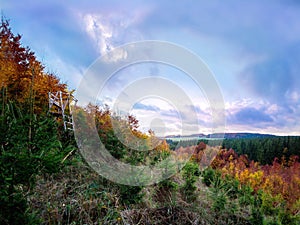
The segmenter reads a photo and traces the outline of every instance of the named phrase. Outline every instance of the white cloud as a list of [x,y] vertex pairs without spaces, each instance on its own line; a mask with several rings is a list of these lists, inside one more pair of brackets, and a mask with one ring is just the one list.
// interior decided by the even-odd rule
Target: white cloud
[[[124,12],[120,11],[112,13],[103,12],[97,13],[78,13],[79,20],[81,21],[82,27],[91,39],[97,48],[98,53],[101,55],[105,54],[116,47],[129,42],[137,41],[143,39],[142,33],[137,29],[137,25],[142,22],[149,12],[151,8],[147,9],[140,8],[140,9],[131,10],[130,12]],[[118,60],[126,57],[128,53],[124,52],[117,52],[113,57],[107,56],[109,60]]]
[[83,21],[85,26],[85,29],[87,33],[96,44],[98,50],[101,55],[105,54],[111,47],[111,40],[113,33],[113,28],[109,21],[105,21],[100,15],[87,14],[82,16]]
[[106,55],[104,51],[103,55],[104,53],[103,57],[103,60],[106,62],[115,62],[119,61],[123,59],[126,59],[128,54],[125,50],[121,48],[116,48],[118,49],[110,49],[114,51],[108,51],[108,49]]
[[285,96],[287,99],[288,100],[295,103],[299,102],[300,98],[300,93],[297,91],[290,91],[288,90],[285,94]]
[[280,108],[277,104],[270,104],[267,108],[265,112],[268,114],[274,115],[275,114],[279,112]]
[[[179,109],[174,108],[171,104],[167,104],[166,102],[156,99],[147,99],[142,101],[143,104],[139,104],[137,108],[133,108],[130,113],[136,116],[140,123],[140,128],[142,131],[146,131],[151,128],[152,122],[157,120],[161,120],[162,122],[157,124],[153,129],[156,133],[162,136],[165,135],[186,135],[198,133],[204,133],[208,134],[212,132],[212,122],[211,113],[209,109],[202,109],[196,105],[192,106],[194,107],[183,104]],[[162,131],[165,133],[162,135]]]

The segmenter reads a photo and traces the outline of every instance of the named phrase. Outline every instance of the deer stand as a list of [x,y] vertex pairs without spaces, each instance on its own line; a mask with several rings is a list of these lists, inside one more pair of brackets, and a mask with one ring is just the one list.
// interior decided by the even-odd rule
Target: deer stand
[[71,103],[72,105],[75,101],[75,105],[77,101],[73,95],[68,92],[65,92],[60,91],[56,92],[49,92],[49,112],[54,115],[58,117],[62,117],[64,128],[66,130],[73,130],[73,125],[72,112]]

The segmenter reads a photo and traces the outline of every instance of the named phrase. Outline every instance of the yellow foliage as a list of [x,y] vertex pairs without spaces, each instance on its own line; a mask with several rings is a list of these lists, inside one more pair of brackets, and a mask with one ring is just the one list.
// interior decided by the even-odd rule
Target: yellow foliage
[[262,182],[263,175],[264,175],[263,171],[259,170],[259,171],[252,173],[249,175],[249,182],[250,186],[254,189],[260,186]]

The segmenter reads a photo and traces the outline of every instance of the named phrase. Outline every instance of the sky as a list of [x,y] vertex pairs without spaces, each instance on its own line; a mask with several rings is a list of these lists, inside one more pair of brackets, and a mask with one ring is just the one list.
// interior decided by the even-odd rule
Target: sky
[[[188,49],[202,59],[212,72],[222,93],[225,105],[226,121],[225,132],[245,132],[268,133],[283,135],[300,135],[300,2],[291,0],[279,0],[269,1],[263,0],[241,1],[178,1],[123,1],[119,0],[105,1],[61,1],[57,0],[45,1],[29,0],[25,1],[9,0],[0,0],[0,8],[4,16],[9,19],[13,32],[22,34],[22,43],[36,53],[37,58],[45,65],[47,71],[57,74],[72,90],[77,88],[91,64],[111,50],[127,43],[146,40],[157,40],[173,43]],[[181,118],[189,118],[184,121],[191,126],[197,125],[198,133],[211,133],[212,112],[207,96],[183,72],[158,63],[150,63],[143,65],[136,65],[122,70],[113,75],[99,96],[99,102],[106,103],[112,106],[123,88],[146,75],[162,77],[178,84],[193,101],[193,109],[187,104],[183,111],[178,112],[171,101],[157,96],[137,100],[130,110],[139,120],[143,131],[150,128],[160,135],[180,134],[182,127]],[[196,117],[192,116],[191,110],[196,110]]]

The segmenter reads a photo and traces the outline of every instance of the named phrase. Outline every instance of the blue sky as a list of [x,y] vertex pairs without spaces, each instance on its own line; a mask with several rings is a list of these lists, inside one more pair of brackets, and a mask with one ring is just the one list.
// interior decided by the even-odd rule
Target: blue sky
[[[23,44],[30,47],[44,64],[47,70],[55,73],[72,88],[76,88],[85,72],[91,63],[110,49],[129,42],[145,40],[161,40],[178,44],[192,51],[202,58],[213,72],[223,94],[226,108],[226,132],[253,132],[283,134],[300,134],[300,3],[292,0],[270,1],[263,0],[243,1],[175,1],[62,1],[55,0],[47,1],[30,0],[26,1],[8,0],[0,0],[0,7],[4,15],[9,18],[14,32],[23,35]],[[132,111],[141,121],[141,129],[154,128],[158,133],[171,134],[180,133],[180,119],[170,104],[158,99],[144,99],[137,103]],[[138,67],[126,72],[132,74],[129,79],[123,72],[111,79],[103,97],[103,101],[113,102],[118,90],[138,77],[137,72],[144,73],[163,74],[170,79],[176,72],[157,65],[149,66],[142,69]],[[190,118],[191,125],[198,122],[200,132],[209,133],[210,110],[203,93],[196,90],[191,82],[184,78],[176,78],[193,100],[197,111],[198,118]],[[188,108],[182,116],[187,118],[189,114]]]

